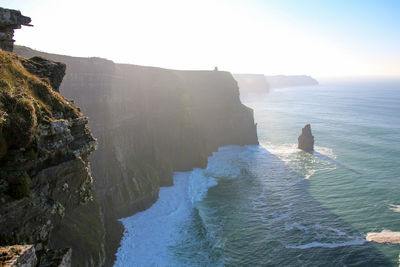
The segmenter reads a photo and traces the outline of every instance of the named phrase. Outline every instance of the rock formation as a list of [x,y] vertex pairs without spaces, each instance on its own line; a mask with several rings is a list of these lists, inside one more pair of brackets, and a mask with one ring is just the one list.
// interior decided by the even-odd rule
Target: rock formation
[[[95,237],[95,231],[101,233],[104,222],[106,239],[104,243],[107,254],[107,266],[111,266],[122,235],[123,229],[117,218],[130,216],[136,212],[148,208],[157,199],[160,186],[172,185],[172,171],[184,171],[206,166],[208,156],[220,146],[254,144],[258,143],[252,110],[240,103],[238,86],[231,74],[223,71],[181,71],[114,63],[108,60],[97,58],[79,58],[43,53],[26,48],[16,46],[15,51],[26,56],[41,55],[67,64],[67,74],[60,88],[62,93],[76,102],[89,117],[91,128],[99,142],[99,148],[91,158],[92,167],[98,204],[84,206],[66,214],[66,223],[54,237],[54,243],[62,247],[72,244],[74,261],[89,265],[91,260],[97,264],[101,259],[98,253],[102,246],[101,239]],[[90,215],[92,226],[88,227],[81,223]],[[96,220],[100,209],[104,219],[100,221]],[[76,229],[82,229],[81,233],[76,233]]]
[[36,256],[34,247],[31,245],[16,245],[12,246],[8,246],[0,247],[0,266],[5,267],[20,266],[24,266],[29,267],[36,266],[37,262],[37,258]]
[[13,51],[13,46],[14,42],[13,38],[15,29],[20,29],[21,25],[30,26],[31,19],[28,17],[22,15],[20,11],[8,9],[0,8],[0,49],[7,51]]
[[[42,58],[27,59],[10,52],[0,50],[0,206],[0,246],[6,246],[20,244],[33,244],[40,264],[45,266],[56,261],[68,263],[71,254],[68,249],[55,250],[50,241],[55,228],[59,227],[65,214],[84,203],[92,199],[92,179],[88,157],[95,148],[96,142],[88,128],[88,120],[73,103],[67,100],[55,90],[60,83],[65,69],[65,65]],[[47,266],[62,266],[61,264]]]
[[306,124],[304,128],[302,128],[302,132],[301,134],[298,138],[298,148],[308,152],[314,150],[314,137],[311,132],[311,128],[310,124]]

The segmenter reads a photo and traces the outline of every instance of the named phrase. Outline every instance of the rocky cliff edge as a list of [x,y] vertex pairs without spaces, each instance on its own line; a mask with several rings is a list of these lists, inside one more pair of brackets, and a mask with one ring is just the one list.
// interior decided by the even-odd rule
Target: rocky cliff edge
[[65,65],[39,57],[27,59],[10,52],[0,50],[0,212],[0,245],[33,244],[38,258],[38,263],[42,265],[49,264],[48,255],[60,255],[52,247],[49,241],[53,230],[62,220],[66,212],[92,199],[92,179],[88,157],[91,152],[95,150],[96,142],[87,126],[88,120],[72,102],[67,100],[57,91],[65,72]]

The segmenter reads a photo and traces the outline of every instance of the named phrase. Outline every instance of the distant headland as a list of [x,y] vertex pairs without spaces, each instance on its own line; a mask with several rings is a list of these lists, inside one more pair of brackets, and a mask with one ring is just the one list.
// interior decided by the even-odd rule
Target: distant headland
[[255,96],[257,96],[268,93],[270,89],[288,87],[305,86],[318,85],[319,83],[317,80],[310,76],[306,75],[276,75],[252,74],[233,74],[234,79],[236,80],[240,89],[241,97],[244,98]]

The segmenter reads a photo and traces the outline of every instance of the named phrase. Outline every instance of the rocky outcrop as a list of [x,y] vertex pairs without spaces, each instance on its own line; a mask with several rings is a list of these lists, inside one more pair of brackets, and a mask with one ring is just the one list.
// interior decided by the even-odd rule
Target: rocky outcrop
[[27,71],[43,79],[47,79],[49,82],[53,90],[59,92],[59,87],[65,75],[66,65],[63,63],[51,61],[41,57],[33,57],[28,60],[25,60],[21,62]]
[[16,245],[12,246],[8,246],[0,247],[0,266],[5,267],[20,266],[24,266],[29,267],[36,266],[37,262],[37,258],[36,256],[34,247],[31,245]]
[[26,26],[30,26],[31,19],[28,17],[22,15],[20,11],[2,8],[0,6],[0,49],[7,51],[13,51],[13,46],[14,42],[13,38],[15,29],[20,29],[22,25]]
[[43,58],[25,59],[13,53],[0,50],[0,207],[0,245],[33,244],[40,262],[42,255],[57,254],[50,242],[54,229],[62,225],[62,220],[68,212],[92,199],[92,179],[88,157],[95,150],[96,142],[87,126],[88,120],[77,107],[54,90],[52,86],[60,83],[60,76],[65,69],[65,65],[47,60]]
[[[230,73],[222,71],[182,71],[123,64],[116,64],[108,60],[97,58],[78,58],[42,53],[23,47],[16,47],[15,51],[26,56],[42,56],[67,63],[67,74],[60,88],[61,92],[68,97],[74,99],[89,117],[91,127],[99,142],[99,149],[91,158],[96,194],[100,210],[103,214],[106,238],[105,247],[108,255],[106,265],[111,265],[122,235],[123,228],[117,219],[147,208],[157,199],[160,186],[172,185],[172,171],[185,171],[197,167],[206,167],[207,157],[220,146],[236,144],[237,145],[258,144],[252,110],[240,103],[238,86]],[[95,209],[80,210],[80,214],[67,214],[66,219],[79,226],[78,217],[83,215],[96,217]],[[74,252],[76,246],[91,245],[85,240],[76,241],[84,236],[84,232],[79,236],[71,233]],[[96,250],[93,245],[93,252],[75,258],[76,262],[90,262],[87,257],[97,258]],[[78,228],[70,226],[69,229]]]
[[314,150],[314,137],[311,132],[311,128],[310,124],[306,124],[304,128],[302,128],[302,132],[300,136],[298,138],[298,148],[305,151],[309,152],[313,150]]
[[72,266],[71,262],[72,256],[72,251],[69,247],[64,249],[52,250],[48,251],[40,258],[39,267],[70,267]]

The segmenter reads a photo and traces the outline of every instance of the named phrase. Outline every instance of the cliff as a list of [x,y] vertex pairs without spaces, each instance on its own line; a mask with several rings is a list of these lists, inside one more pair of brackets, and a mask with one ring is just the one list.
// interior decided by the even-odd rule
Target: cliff
[[288,87],[301,86],[314,85],[318,85],[318,81],[311,77],[306,75],[276,75],[272,76],[266,76],[266,79],[271,88],[277,88]]
[[[75,212],[66,215],[67,220],[74,221],[74,227],[67,225],[60,231],[64,244],[72,244],[73,251],[87,243],[87,238],[82,235],[73,234],[73,229],[85,227],[79,218],[83,218],[101,213],[106,235],[105,246],[107,257],[106,265],[111,265],[123,231],[122,226],[117,220],[149,207],[157,199],[160,186],[171,185],[173,172],[190,170],[195,167],[206,167],[207,157],[220,146],[236,144],[237,145],[258,144],[252,110],[240,103],[238,86],[230,73],[217,71],[182,71],[123,64],[116,64],[108,60],[97,58],[79,58],[42,53],[23,47],[16,47],[14,51],[25,56],[41,55],[67,64],[67,74],[59,90],[69,98],[74,99],[90,119],[90,125],[99,143],[98,150],[91,158],[97,200],[99,207],[98,211],[84,206],[79,215]],[[95,248],[91,253],[75,256],[75,262],[90,265],[89,257],[95,258]],[[90,228],[94,231],[101,231],[101,227],[95,225]],[[101,240],[95,240],[96,244],[101,244]]]
[[258,97],[262,95],[268,94],[270,87],[267,81],[265,76],[262,74],[233,74],[234,79],[237,81],[240,91],[240,95],[241,99],[246,99],[251,98]]
[[[84,203],[88,202],[92,197],[92,180],[88,158],[89,154],[95,149],[96,141],[92,136],[87,125],[88,119],[80,112],[79,108],[63,97],[57,91],[65,72],[65,65],[38,57],[27,59],[10,52],[0,50],[0,208],[0,246],[20,244],[33,244],[29,251],[35,251],[40,265],[52,263],[51,257],[69,257],[70,250],[55,250],[51,243],[51,239],[55,228],[60,225],[65,214]],[[10,251],[21,249],[15,246]]]

